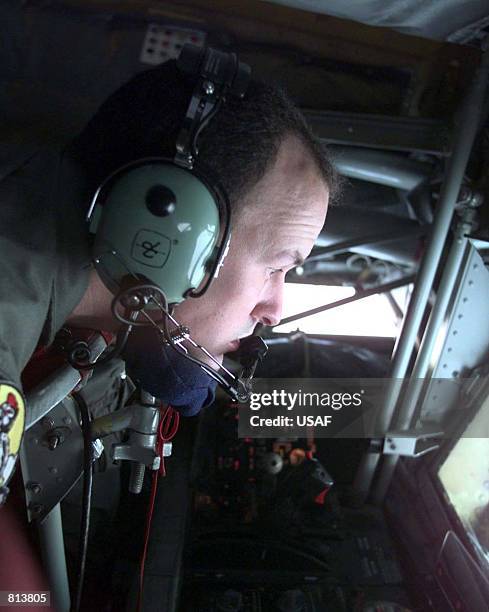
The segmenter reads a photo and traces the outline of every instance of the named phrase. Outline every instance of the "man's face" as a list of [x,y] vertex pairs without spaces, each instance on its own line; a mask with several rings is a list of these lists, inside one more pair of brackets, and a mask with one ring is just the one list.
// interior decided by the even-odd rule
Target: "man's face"
[[309,155],[295,137],[288,137],[281,145],[276,162],[246,197],[246,206],[234,225],[229,251],[219,275],[204,296],[195,299],[189,298],[175,308],[175,319],[190,328],[192,337],[220,360],[225,353],[238,349],[238,340],[251,334],[257,323],[273,326],[280,321],[282,314],[283,290],[285,273],[308,256],[324,224],[328,201],[328,189]]

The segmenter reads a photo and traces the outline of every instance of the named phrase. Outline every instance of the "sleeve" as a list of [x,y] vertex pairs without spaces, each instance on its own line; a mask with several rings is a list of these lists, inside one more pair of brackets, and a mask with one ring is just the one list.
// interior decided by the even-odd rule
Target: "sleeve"
[[34,351],[43,330],[50,305],[54,276],[55,231],[50,193],[54,184],[56,161],[54,154],[32,156],[16,169],[4,175],[0,183],[0,431],[0,503],[6,498],[7,484],[13,472],[23,434],[25,419],[25,404],[20,378],[23,369]]
[[0,288],[0,378],[20,387],[20,374],[34,351],[43,330],[50,307],[55,271],[56,235],[52,193],[55,183],[57,162],[54,154],[38,154],[25,162],[22,166],[2,179],[0,186]]
[[28,157],[17,168],[0,171],[0,381],[1,422],[0,438],[0,499],[6,496],[7,483],[13,471],[25,424],[25,405],[21,383],[21,374],[40,340],[45,344],[51,344],[55,335],[83,295],[88,285],[90,262],[90,252],[84,218],[84,206],[88,196],[83,175],[77,165],[56,151],[42,149]]

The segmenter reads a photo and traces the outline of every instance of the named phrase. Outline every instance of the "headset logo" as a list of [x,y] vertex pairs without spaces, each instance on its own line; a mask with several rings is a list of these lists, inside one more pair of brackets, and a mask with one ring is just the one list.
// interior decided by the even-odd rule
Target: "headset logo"
[[171,247],[171,241],[167,236],[151,230],[142,229],[138,231],[133,240],[132,246],[131,257],[136,261],[150,267],[160,268],[165,265],[170,253]]

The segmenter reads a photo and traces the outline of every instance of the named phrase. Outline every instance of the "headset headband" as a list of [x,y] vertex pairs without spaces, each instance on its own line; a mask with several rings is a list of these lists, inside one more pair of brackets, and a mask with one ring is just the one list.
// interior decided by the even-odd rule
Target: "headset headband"
[[198,76],[182,127],[176,141],[176,153],[174,162],[178,165],[191,170],[198,155],[197,141],[202,131],[216,114],[228,95],[240,98],[244,96],[249,82],[251,71],[249,66],[238,61],[236,54],[224,52],[211,48],[201,48],[194,45],[187,44],[183,48],[177,62],[178,68],[185,73]]

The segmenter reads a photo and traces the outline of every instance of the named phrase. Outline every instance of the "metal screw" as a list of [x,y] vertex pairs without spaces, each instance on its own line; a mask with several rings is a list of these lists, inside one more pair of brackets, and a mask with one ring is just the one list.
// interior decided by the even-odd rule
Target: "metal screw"
[[123,299],[124,306],[131,309],[136,309],[140,308],[141,304],[141,299],[139,295],[135,294],[130,294]]
[[47,416],[41,419],[41,423],[44,428],[49,429],[53,428],[55,426],[55,422],[53,418]]
[[33,482],[29,482],[26,484],[26,488],[31,491],[36,495],[40,493],[42,489],[41,485],[39,483],[32,481]]
[[60,437],[57,435],[53,435],[48,438],[48,448],[51,450],[55,450],[59,444],[60,442]]
[[134,494],[140,494],[142,490],[144,480],[145,470],[145,463],[133,462],[131,464],[131,469],[129,487],[129,491]]
[[38,515],[43,511],[44,507],[42,504],[36,503],[30,503],[28,507],[30,511],[32,514],[37,516]]

